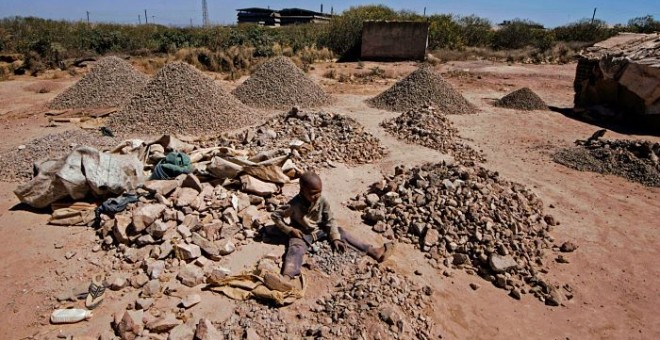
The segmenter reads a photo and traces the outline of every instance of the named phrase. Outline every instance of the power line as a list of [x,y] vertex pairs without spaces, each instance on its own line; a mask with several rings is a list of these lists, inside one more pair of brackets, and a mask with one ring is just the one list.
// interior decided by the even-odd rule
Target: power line
[[206,28],[207,27],[210,25],[208,14],[208,7],[207,0],[202,0],[203,19],[203,24]]

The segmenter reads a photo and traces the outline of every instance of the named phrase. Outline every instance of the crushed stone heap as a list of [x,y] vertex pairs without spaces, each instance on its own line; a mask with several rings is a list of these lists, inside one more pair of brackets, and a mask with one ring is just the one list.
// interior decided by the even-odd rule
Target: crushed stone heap
[[258,68],[252,76],[234,90],[233,94],[246,105],[259,108],[288,109],[295,105],[305,108],[311,108],[323,106],[330,103],[332,99],[320,86],[310,79],[287,57],[277,57],[267,61]]
[[133,95],[137,93],[147,84],[149,77],[136,70],[126,61],[117,57],[106,57],[95,63],[91,71],[76,83],[72,86],[54,98],[49,104],[49,108],[54,109],[102,108],[117,107],[126,103]]
[[540,273],[547,270],[545,256],[549,249],[558,250],[548,232],[558,223],[553,216],[544,214],[542,201],[532,192],[521,185],[504,180],[496,173],[480,167],[468,167],[461,165],[451,165],[443,162],[415,167],[409,170],[397,166],[394,175],[374,184],[369,191],[354,198],[348,205],[353,209],[362,211],[365,222],[388,238],[415,245],[428,254],[432,266],[440,269],[461,268],[471,273],[475,273],[500,288],[510,291],[511,296],[518,299],[525,294],[531,294],[550,305],[560,305],[565,297],[572,298],[570,287],[563,287],[563,291],[543,278]]
[[217,132],[240,128],[256,123],[262,116],[257,112],[248,108],[209,78],[189,64],[178,62],[173,62],[162,68],[140,93],[136,94],[121,111],[111,116],[108,123],[112,130],[121,133],[147,135],[178,134],[190,135]]
[[660,153],[660,143],[654,143],[649,141],[633,140],[611,140],[598,139],[585,141],[577,140],[577,146],[559,150],[553,156],[553,160],[558,163],[577,170],[616,175],[641,184],[652,187],[660,187],[660,164],[658,160]]
[[496,101],[495,105],[501,107],[505,108],[530,111],[533,110],[548,110],[548,105],[533,91],[527,87],[523,87],[523,88],[516,90]]
[[471,114],[476,113],[476,107],[470,103],[450,84],[428,66],[424,66],[419,68],[403,79],[396,83],[390,88],[377,96],[368,100],[367,103],[376,108],[398,112],[403,112],[421,107],[424,105],[431,105],[436,107],[447,114]]
[[334,161],[352,165],[371,163],[380,159],[386,154],[386,150],[377,138],[365,131],[363,126],[351,118],[341,115],[324,112],[304,112],[294,107],[289,113],[280,114],[262,125],[234,135],[226,136],[223,140],[217,141],[220,145],[227,146],[234,145],[238,148],[257,150],[286,149],[293,148],[293,158],[304,170],[322,167],[334,167]]
[[417,144],[440,151],[440,152],[450,154],[457,160],[463,162],[484,162],[485,158],[477,151],[466,145],[459,142],[458,130],[454,128],[450,120],[441,112],[440,112],[429,106],[423,108],[409,111],[395,118],[381,122],[381,125],[385,130],[402,140]]
[[120,142],[117,138],[103,136],[99,131],[72,130],[60,133],[47,135],[43,137],[36,138],[21,146],[4,152],[0,156],[0,165],[3,170],[0,174],[0,181],[16,182],[30,180],[33,176],[33,166],[35,162],[47,159],[58,158],[67,154],[77,146],[89,146],[100,149],[105,149],[112,148]]

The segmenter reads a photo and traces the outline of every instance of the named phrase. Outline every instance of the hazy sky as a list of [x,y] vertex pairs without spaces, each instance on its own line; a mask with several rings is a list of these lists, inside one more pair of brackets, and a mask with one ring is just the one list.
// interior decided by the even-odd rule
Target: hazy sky
[[[448,13],[463,15],[474,14],[488,18],[495,23],[514,18],[532,19],[549,27],[553,27],[584,18],[591,17],[594,7],[598,8],[596,17],[611,23],[625,23],[630,18],[651,14],[660,20],[660,0],[551,0],[436,0],[378,1],[319,0],[315,1],[301,0],[267,1],[260,0],[245,1],[207,0],[212,23],[225,24],[235,23],[236,18],[235,8],[250,7],[265,7],[278,8],[297,7],[319,11],[321,2],[328,13],[332,5],[336,13],[355,5],[381,3],[395,9],[406,9],[415,11],[421,14],[426,6],[427,14]],[[179,25],[190,25],[191,18],[194,25],[200,25],[202,21],[202,0],[4,0],[0,0],[0,18],[11,16],[35,16],[56,19],[79,20],[86,18],[86,11],[90,11],[90,20],[97,21],[123,23],[137,23],[139,14],[144,19],[144,9],[148,10],[149,21],[155,20],[158,24]]]

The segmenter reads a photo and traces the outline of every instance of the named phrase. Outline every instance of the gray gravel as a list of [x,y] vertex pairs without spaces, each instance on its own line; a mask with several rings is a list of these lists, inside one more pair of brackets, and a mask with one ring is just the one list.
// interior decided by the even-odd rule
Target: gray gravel
[[126,103],[133,95],[137,93],[147,84],[149,77],[136,70],[126,61],[117,57],[106,57],[95,63],[91,71],[76,83],[72,86],[54,98],[49,104],[50,109],[100,108],[117,107]]
[[484,162],[485,159],[482,154],[467,145],[460,143],[458,131],[453,125],[446,115],[430,107],[426,107],[406,112],[395,118],[382,122],[381,125],[384,129],[398,138],[403,140],[437,150],[443,153],[450,154],[458,161],[467,162]]
[[547,110],[548,106],[539,96],[528,87],[525,87],[520,89],[516,90],[496,101],[495,105],[501,107],[520,110],[525,110],[529,111],[534,110]]
[[366,102],[376,108],[398,112],[403,112],[419,108],[425,105],[431,105],[448,114],[471,114],[476,113],[476,107],[470,103],[450,84],[428,66],[423,66],[395,84],[389,89]]
[[118,139],[104,136],[98,131],[72,130],[59,133],[46,135],[46,136],[34,139],[24,145],[24,149],[15,148],[0,154],[0,166],[3,170],[0,174],[0,181],[16,182],[30,180],[33,176],[33,165],[36,161],[64,156],[76,147],[81,145],[90,146],[101,149],[108,149],[113,147],[120,143]]
[[276,57],[264,63],[253,73],[251,77],[233,91],[234,95],[247,105],[259,108],[290,109],[293,105],[305,108],[316,108],[332,103],[332,98],[320,86],[310,79],[287,57]]
[[248,108],[208,77],[189,64],[178,62],[174,62],[163,67],[139,94],[135,95],[123,109],[110,117],[108,125],[115,131],[126,134],[141,135],[182,134],[190,135],[208,133],[217,133],[247,126],[255,123],[262,119],[263,115],[259,112]]

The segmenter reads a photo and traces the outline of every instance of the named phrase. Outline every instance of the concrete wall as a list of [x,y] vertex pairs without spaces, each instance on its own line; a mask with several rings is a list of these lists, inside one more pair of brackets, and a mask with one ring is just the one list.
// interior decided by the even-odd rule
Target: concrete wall
[[364,22],[362,34],[361,55],[361,60],[424,60],[428,39],[428,32],[429,24],[425,22],[386,22]]

